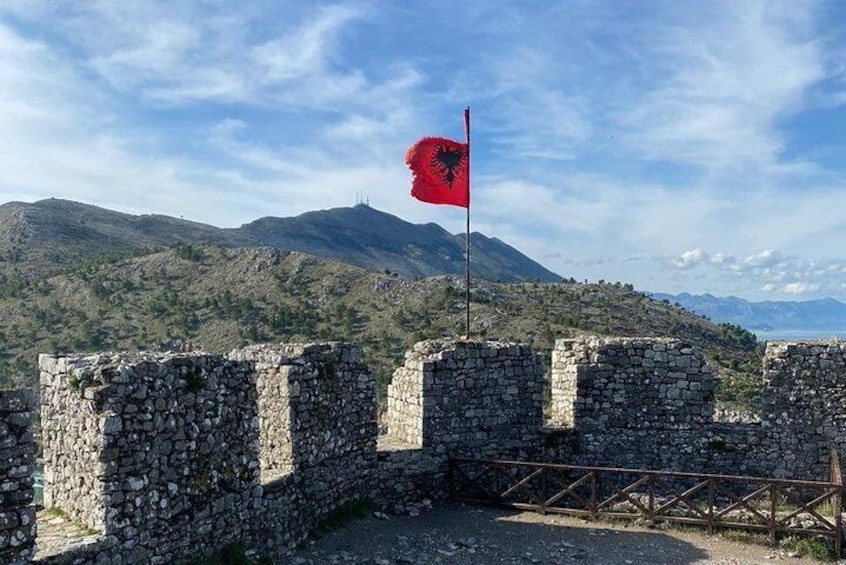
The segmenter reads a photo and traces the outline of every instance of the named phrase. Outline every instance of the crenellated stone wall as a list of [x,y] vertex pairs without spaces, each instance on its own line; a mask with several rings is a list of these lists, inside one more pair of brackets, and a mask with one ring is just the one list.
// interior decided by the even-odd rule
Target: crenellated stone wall
[[[841,344],[772,344],[766,354],[761,422],[721,423],[713,419],[714,377],[696,350],[679,340],[635,338],[559,340],[553,353],[549,426],[543,426],[543,369],[539,356],[523,344],[437,340],[419,342],[407,355],[388,389],[388,433],[377,442],[375,378],[361,362],[359,348],[345,344],[283,344],[250,346],[225,356],[205,353],[41,357],[41,401],[45,464],[45,501],[98,533],[93,543],[35,559],[43,565],[95,563],[169,563],[195,559],[238,538],[277,563],[323,519],[347,501],[370,498],[387,510],[402,511],[411,502],[448,496],[447,460],[455,456],[561,461],[566,463],[819,479],[827,477],[828,445],[846,449],[846,352]],[[31,472],[34,447],[28,428],[29,406],[21,393],[0,393],[0,560],[29,563],[34,533]]]
[[715,422],[713,406],[715,379],[698,352],[680,340],[654,338],[588,338],[558,340],[553,355],[550,424],[559,428],[547,435],[546,458],[590,465],[616,466],[770,476],[783,478],[816,479],[828,477],[829,447],[846,448],[846,357],[842,343],[769,343],[765,354],[761,422]]
[[45,459],[45,505],[59,507],[68,517],[115,539],[129,562],[168,561],[210,550],[240,537],[241,524],[250,519],[247,503],[259,477],[255,373],[250,363],[231,361],[220,355],[199,353],[154,355],[100,355],[88,357],[41,357],[43,435]]
[[[708,455],[707,439],[702,433],[706,424],[712,422],[715,380],[701,355],[684,342],[672,339],[604,338],[592,338],[557,340],[553,355],[550,424],[571,427],[578,434],[567,437],[564,454],[558,454],[563,459],[593,465],[654,468],[675,468],[675,458],[684,457],[689,463]],[[677,451],[677,444],[684,444],[684,449]]]
[[762,414],[761,426],[766,436],[765,442],[756,447],[764,469],[770,469],[774,475],[787,477],[824,476],[828,473],[829,447],[837,447],[841,454],[846,454],[846,343],[768,343],[763,365]]
[[250,346],[230,354],[230,358],[255,362],[259,394],[260,437],[262,472],[266,483],[287,472],[294,473],[296,485],[302,497],[300,520],[307,525],[316,523],[324,516],[347,501],[369,495],[376,463],[376,385],[374,377],[360,359],[360,348],[347,344],[269,345]]
[[286,346],[257,344],[230,353],[230,357],[237,360],[251,361],[256,369],[257,408],[259,419],[260,467],[263,478],[291,473],[293,468],[292,437],[289,374],[292,368],[290,357],[283,351]]
[[388,438],[393,441],[434,450],[438,454],[458,455],[465,453],[476,455],[501,454],[509,450],[519,450],[532,443],[537,437],[542,421],[542,406],[544,382],[542,359],[529,346],[496,342],[474,342],[431,340],[417,343],[406,355],[404,366],[397,370],[388,389]]
[[239,539],[276,558],[302,540],[321,519],[349,500],[370,497],[376,461],[376,379],[361,362],[358,347],[342,344],[279,345],[252,346],[226,356],[205,353],[163,354],[105,354],[83,357],[41,356],[45,457],[45,499],[69,518],[99,532],[101,536],[89,545],[40,559],[38,563],[170,563],[200,557]]
[[35,445],[31,431],[32,409],[33,402],[30,391],[0,391],[0,563],[9,564],[28,563],[33,554],[36,532],[35,509],[33,502],[33,475],[35,459]]
[[406,503],[427,498],[444,498],[447,494],[447,459],[456,456],[491,457],[526,457],[533,452],[541,429],[544,380],[542,360],[529,346],[511,343],[450,340],[429,340],[416,343],[406,354],[404,365],[396,370],[388,390],[387,434],[379,441],[378,482],[373,496],[385,507],[398,510]]
[[677,340],[665,339],[590,338],[577,340],[557,340],[553,355],[553,369],[551,379],[551,422],[586,429],[602,428],[624,431],[630,429],[678,429],[702,424],[713,419],[715,378],[701,356],[690,345]]
[[91,357],[82,369],[70,365],[76,359],[49,355],[39,355],[43,456],[45,463],[45,477],[44,502],[45,508],[61,508],[68,516],[89,528],[101,532],[105,531],[105,492],[101,479],[103,472],[100,456],[104,449],[105,431],[109,431],[116,419],[112,413],[100,413],[94,401],[95,388],[84,390],[98,363],[107,364],[110,358],[104,355]]

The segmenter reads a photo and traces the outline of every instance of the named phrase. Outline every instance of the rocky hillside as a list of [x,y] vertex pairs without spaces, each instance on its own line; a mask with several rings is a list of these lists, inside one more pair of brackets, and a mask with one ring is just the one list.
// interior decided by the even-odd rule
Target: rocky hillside
[[[8,275],[0,287],[0,376],[5,384],[33,384],[37,379],[35,364],[38,352],[155,348],[170,338],[191,342],[199,348],[224,352],[250,342],[293,340],[347,340],[363,344],[367,361],[377,373],[383,388],[407,347],[417,340],[463,333],[463,281],[460,277],[442,276],[416,280],[364,270],[308,255],[268,248],[237,249],[182,244],[166,250],[109,261],[90,261],[45,278]],[[547,352],[555,338],[587,333],[683,337],[702,349],[730,375],[755,364],[755,337],[735,327],[717,326],[700,317],[632,290],[629,285],[611,284],[537,283],[503,284],[479,281],[472,291],[472,326],[474,335],[530,342]]]
[[[435,224],[413,224],[365,205],[312,212],[291,218],[265,217],[235,229],[225,229],[166,216],[154,215],[135,216],[66,200],[48,199],[29,204],[14,202],[0,206],[0,273],[17,268],[37,272],[71,265],[78,260],[109,256],[113,257],[131,252],[142,253],[152,249],[177,243],[210,244],[231,247],[267,246],[335,259],[370,270],[399,274],[409,278],[464,273],[465,234],[454,235]],[[471,260],[474,276],[492,281],[513,282],[536,280],[548,282],[557,281],[560,277],[501,241],[473,232]]]
[[0,267],[18,266],[26,272],[51,264],[66,266],[80,259],[122,255],[129,252],[170,245],[176,242],[200,242],[229,246],[250,245],[251,241],[230,230],[161,215],[148,215],[134,216],[68,200],[48,199],[33,203],[11,202],[0,206]]

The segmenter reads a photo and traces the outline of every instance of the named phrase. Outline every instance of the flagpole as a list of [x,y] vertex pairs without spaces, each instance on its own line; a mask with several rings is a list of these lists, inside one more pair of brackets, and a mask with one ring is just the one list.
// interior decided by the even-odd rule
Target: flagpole
[[470,193],[470,128],[470,109],[469,106],[464,109],[465,132],[467,148],[467,183],[468,199],[466,211],[466,250],[465,254],[466,262],[466,286],[465,290],[466,308],[466,326],[465,339],[470,340]]

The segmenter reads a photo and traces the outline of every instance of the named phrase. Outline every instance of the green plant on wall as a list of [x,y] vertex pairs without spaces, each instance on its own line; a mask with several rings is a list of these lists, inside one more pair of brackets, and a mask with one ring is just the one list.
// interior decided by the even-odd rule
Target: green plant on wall
[[186,385],[186,389],[188,392],[195,393],[199,392],[204,387],[204,380],[202,377],[202,370],[197,367],[189,367],[185,375]]

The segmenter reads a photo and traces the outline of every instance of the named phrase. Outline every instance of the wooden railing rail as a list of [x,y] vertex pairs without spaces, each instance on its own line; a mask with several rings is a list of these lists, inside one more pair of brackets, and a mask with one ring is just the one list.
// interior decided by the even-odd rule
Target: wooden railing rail
[[545,513],[556,513],[587,518],[644,519],[650,522],[662,521],[705,526],[710,534],[720,527],[764,532],[773,543],[779,534],[811,535],[831,538],[838,556],[841,550],[842,534],[841,506],[843,502],[843,485],[838,453],[831,451],[831,481],[810,481],[727,475],[586,466],[516,461],[455,458],[449,461],[450,494],[456,500],[492,504]]

